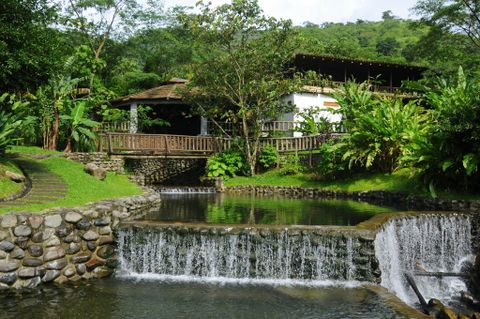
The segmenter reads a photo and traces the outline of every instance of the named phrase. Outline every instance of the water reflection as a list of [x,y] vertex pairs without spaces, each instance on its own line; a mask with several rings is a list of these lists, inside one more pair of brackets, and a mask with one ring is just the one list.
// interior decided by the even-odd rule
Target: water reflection
[[369,290],[362,288],[346,289],[348,288],[282,287],[255,285],[237,285],[233,284],[221,285],[190,283],[121,280],[111,279],[66,284],[61,287],[55,286],[43,286],[42,288],[30,291],[0,293],[0,304],[1,318],[52,318],[106,318],[250,318],[329,318],[376,319],[405,318],[385,306],[380,298]]
[[206,223],[217,224],[265,224],[288,225],[355,225],[368,219],[378,213],[396,211],[397,209],[389,207],[382,207],[366,203],[349,200],[341,200],[309,199],[303,200],[272,197],[238,196],[223,194],[162,194],[162,201],[157,210],[146,215],[144,220],[160,221]]

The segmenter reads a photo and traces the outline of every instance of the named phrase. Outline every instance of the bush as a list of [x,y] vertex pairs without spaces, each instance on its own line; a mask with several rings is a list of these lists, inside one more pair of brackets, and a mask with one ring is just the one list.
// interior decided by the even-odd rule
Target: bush
[[301,164],[298,155],[288,155],[282,158],[281,159],[280,164],[280,168],[279,173],[282,175],[295,175],[303,172],[304,168]]
[[215,155],[209,158],[207,162],[207,177],[223,177],[225,180],[231,177],[234,177],[238,173],[242,172],[242,170],[246,165],[243,156],[239,152],[231,151],[228,151]]
[[451,83],[440,78],[435,88],[428,88],[424,98],[432,110],[431,124],[427,135],[414,136],[411,143],[406,147],[402,161],[405,166],[412,166],[420,169],[420,176],[434,196],[436,186],[445,189],[461,190],[480,192],[480,99],[480,80],[467,80],[460,67],[456,80]]
[[28,103],[17,101],[15,95],[6,93],[0,96],[0,154],[4,153],[7,147],[17,140],[18,131],[21,127],[23,118],[23,114],[24,110]]
[[262,168],[267,169],[273,168],[274,167],[278,165],[279,159],[279,154],[275,147],[271,146],[273,145],[267,144],[261,151],[258,161]]
[[428,123],[428,113],[418,105],[416,101],[411,101],[405,104],[398,98],[380,98],[372,94],[369,90],[368,84],[360,84],[350,83],[345,85],[345,94],[336,96],[341,107],[340,111],[344,116],[346,128],[349,134],[343,140],[346,151],[342,159],[348,161],[350,168],[354,166],[390,173],[399,167],[399,159],[406,145],[410,142],[410,138],[426,134]]
[[321,145],[319,149],[319,155],[320,159],[317,165],[315,170],[317,175],[319,179],[324,180],[333,180],[344,177],[349,170],[348,164],[342,160],[342,158],[345,152],[344,144],[340,143],[336,143],[333,141],[329,141]]

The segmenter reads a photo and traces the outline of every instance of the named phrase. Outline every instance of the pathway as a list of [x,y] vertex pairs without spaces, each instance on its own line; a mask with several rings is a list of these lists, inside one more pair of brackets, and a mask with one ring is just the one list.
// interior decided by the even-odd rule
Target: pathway
[[29,192],[24,196],[14,200],[4,202],[0,202],[0,208],[7,207],[17,207],[25,205],[42,204],[58,200],[64,198],[68,190],[68,186],[62,178],[56,174],[48,170],[39,160],[29,159],[23,157],[14,160],[21,167],[31,180],[32,186]]

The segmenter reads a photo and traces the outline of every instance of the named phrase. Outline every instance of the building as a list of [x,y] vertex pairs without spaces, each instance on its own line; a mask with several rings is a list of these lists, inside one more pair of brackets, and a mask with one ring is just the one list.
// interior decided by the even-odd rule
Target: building
[[[316,71],[324,80],[322,86],[305,86],[301,91],[284,97],[285,101],[293,103],[298,110],[294,113],[289,113],[271,121],[264,128],[265,132],[275,131],[280,132],[285,136],[299,136],[303,134],[295,131],[298,122],[302,121],[301,113],[305,112],[310,108],[320,108],[324,110],[317,114],[317,120],[324,117],[331,123],[340,123],[341,115],[330,112],[340,107],[332,94],[339,85],[353,79],[358,82],[373,81],[372,89],[380,94],[387,95],[399,95],[405,98],[410,98],[401,88],[403,80],[420,80],[426,68],[410,65],[323,56],[299,54],[294,59],[293,64],[298,72]],[[169,127],[153,127],[143,133],[190,135],[207,135],[210,131],[209,124],[206,119],[192,113],[192,107],[183,101],[178,91],[185,85],[186,80],[180,79],[172,79],[152,89],[123,97],[111,101],[112,106],[130,110],[131,119],[130,124],[130,132],[135,134],[138,130],[138,105],[142,104],[152,106],[151,116],[166,120],[172,125]],[[231,125],[225,127],[227,131],[232,129]],[[336,125],[337,129],[342,126]]]
[[149,116],[153,118],[159,118],[167,121],[171,126],[153,126],[150,128],[142,130],[142,133],[157,134],[188,135],[203,135],[207,134],[206,119],[194,114],[191,106],[184,102],[178,91],[185,86],[186,80],[175,78],[163,83],[159,86],[145,91],[129,95],[110,101],[110,104],[114,107],[130,111],[130,122],[129,129],[130,133],[136,133],[139,131],[138,110],[138,105],[149,105],[152,109]]
[[[403,81],[408,80],[414,81],[422,78],[422,74],[427,68],[410,65],[353,59],[339,58],[325,56],[298,54],[295,58],[293,62],[295,69],[299,72],[316,71],[324,80],[325,87],[313,86],[305,86],[302,91],[284,97],[285,101],[293,103],[297,107],[297,112],[286,114],[278,119],[280,121],[295,122],[302,121],[302,117],[298,114],[305,112],[310,108],[319,108],[325,110],[318,113],[317,118],[325,118],[332,123],[339,123],[342,115],[331,112],[339,108],[338,103],[332,95],[334,88],[350,80],[354,80],[358,82],[372,81],[372,89],[382,95],[399,95],[407,98],[409,97],[401,88]],[[290,132],[289,134],[295,136],[301,136],[301,132]]]

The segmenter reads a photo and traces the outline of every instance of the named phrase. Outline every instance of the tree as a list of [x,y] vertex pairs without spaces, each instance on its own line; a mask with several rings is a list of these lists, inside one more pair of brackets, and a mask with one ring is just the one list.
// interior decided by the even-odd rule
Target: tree
[[[65,13],[65,22],[68,27],[74,31],[82,34],[86,44],[90,47],[94,60],[100,60],[104,52],[109,40],[113,37],[120,37],[126,34],[131,34],[135,31],[143,27],[154,27],[162,18],[156,13],[162,11],[159,7],[159,2],[149,1],[147,7],[142,6],[138,0],[57,0],[66,8]],[[91,76],[90,87],[93,85],[93,79],[99,70],[95,70]]]
[[191,89],[186,96],[205,115],[214,120],[220,119],[241,124],[242,152],[249,166],[249,173],[253,175],[255,171],[262,123],[293,108],[282,101],[282,97],[298,89],[299,82],[285,69],[291,59],[295,46],[295,35],[290,21],[278,20],[264,16],[256,0],[235,0],[231,3],[214,8],[201,2],[197,5],[200,13],[189,15],[180,15],[179,18],[200,43],[196,46],[198,61],[192,68],[192,79],[189,85]]
[[74,107],[70,110],[70,114],[66,115],[62,115],[61,118],[66,124],[68,129],[67,143],[64,152],[71,152],[73,149],[73,141],[79,144],[86,144],[95,140],[96,136],[92,131],[92,129],[101,124],[88,118],[85,113],[87,108],[87,101],[80,101],[74,104]]
[[49,24],[55,22],[56,10],[47,0],[1,0],[0,5],[0,91],[22,91],[33,90],[39,85],[46,82],[49,76],[55,68],[56,60],[58,53],[59,32],[49,28]]
[[376,47],[377,52],[380,54],[387,56],[393,55],[395,52],[400,46],[400,45],[396,39],[389,37],[388,38],[382,39],[377,42]]
[[4,153],[7,147],[13,143],[16,139],[16,135],[17,131],[21,126],[24,113],[25,109],[28,104],[27,102],[17,101],[16,96],[6,93],[0,96],[0,156]]
[[431,26],[435,26],[443,30],[455,33],[465,34],[470,40],[473,45],[480,49],[480,2],[477,0],[455,0],[451,1],[439,0],[419,0],[414,9],[414,11],[422,17],[421,21]]
[[395,19],[395,16],[394,16],[392,11],[391,10],[387,10],[382,13],[382,20],[386,21],[387,20],[391,20]]

